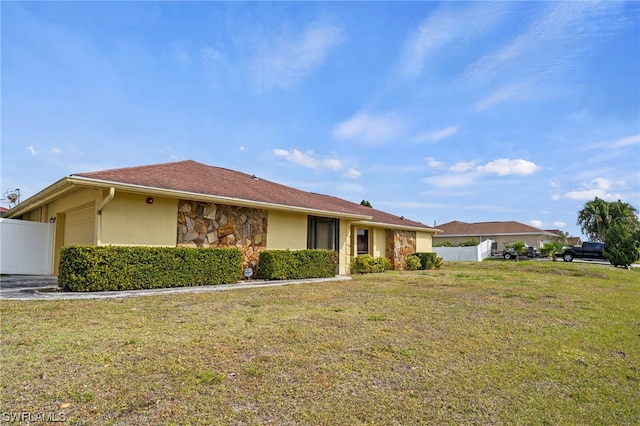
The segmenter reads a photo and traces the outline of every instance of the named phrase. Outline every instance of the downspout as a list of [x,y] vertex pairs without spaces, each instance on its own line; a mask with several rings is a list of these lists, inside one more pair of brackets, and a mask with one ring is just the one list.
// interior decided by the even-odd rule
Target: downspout
[[115,195],[115,188],[110,186],[108,195],[104,198],[97,210],[98,217],[97,230],[97,246],[101,246],[101,237],[102,219],[101,221],[102,215],[102,211],[109,202],[111,202]]

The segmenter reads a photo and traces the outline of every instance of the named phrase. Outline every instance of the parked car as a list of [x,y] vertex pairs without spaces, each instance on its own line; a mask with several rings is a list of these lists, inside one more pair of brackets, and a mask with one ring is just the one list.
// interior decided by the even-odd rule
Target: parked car
[[566,262],[571,262],[574,258],[585,259],[595,259],[602,260],[606,259],[603,251],[606,245],[602,242],[585,242],[580,246],[574,246],[566,248],[558,255]]

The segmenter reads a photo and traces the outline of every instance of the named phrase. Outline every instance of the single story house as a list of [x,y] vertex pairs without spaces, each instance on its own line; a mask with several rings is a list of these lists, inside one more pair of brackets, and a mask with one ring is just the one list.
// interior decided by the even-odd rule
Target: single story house
[[503,250],[506,245],[512,244],[518,241],[523,241],[529,246],[540,248],[545,244],[551,241],[557,241],[560,237],[558,234],[542,230],[538,228],[514,221],[481,222],[469,223],[458,221],[453,221],[438,226],[439,231],[437,235],[434,235],[433,244],[438,245],[446,241],[451,242],[454,246],[473,239],[479,243],[488,239],[495,241],[492,248],[493,253]]
[[256,265],[260,251],[268,249],[329,249],[339,252],[339,275],[349,274],[351,257],[363,253],[390,258],[394,269],[401,269],[406,255],[416,252],[429,252],[432,248],[432,238],[438,230],[424,224],[335,197],[299,190],[240,172],[187,160],[176,162],[74,174],[63,178],[9,210],[4,217],[54,224],[52,273],[57,274],[60,247],[76,244],[104,246],[114,245],[201,247],[238,247],[243,251],[245,267]]

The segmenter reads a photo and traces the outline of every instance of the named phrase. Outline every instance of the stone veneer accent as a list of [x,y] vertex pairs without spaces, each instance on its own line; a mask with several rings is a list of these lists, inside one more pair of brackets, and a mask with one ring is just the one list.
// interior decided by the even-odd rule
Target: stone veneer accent
[[177,234],[177,247],[238,247],[243,253],[243,261],[244,267],[256,268],[260,251],[266,249],[267,227],[267,212],[262,209],[256,209],[185,200],[179,200],[178,207]]
[[386,230],[386,257],[390,259],[394,270],[403,270],[405,257],[416,252],[416,232],[412,231]]

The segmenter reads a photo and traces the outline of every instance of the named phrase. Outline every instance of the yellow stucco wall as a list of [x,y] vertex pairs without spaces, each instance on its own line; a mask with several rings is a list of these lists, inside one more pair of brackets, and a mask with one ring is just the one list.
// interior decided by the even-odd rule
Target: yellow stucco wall
[[98,220],[98,236],[100,245],[133,245],[156,246],[175,246],[177,239],[177,199],[158,197],[153,197],[153,204],[146,203],[147,195],[125,193],[116,191],[113,199],[104,206],[101,216]]
[[48,223],[50,218],[54,218],[61,213],[68,213],[91,204],[95,206],[100,204],[102,195],[102,191],[97,189],[87,189],[83,188],[67,192],[61,197],[39,208],[32,210],[23,216],[23,219],[33,221]]
[[[44,205],[29,212],[23,216],[23,220],[28,220],[46,223],[55,218],[53,257],[53,274],[57,274],[59,263],[61,247],[72,244],[95,244],[96,239],[95,228],[95,210],[102,200],[102,191],[98,189],[79,188],[68,191],[62,196]],[[67,215],[70,220],[70,227],[65,226]],[[75,219],[81,219],[83,224],[73,223]]]
[[[368,231],[369,237],[369,254],[375,257],[386,257],[386,229],[382,228],[370,228],[357,225],[353,227],[354,231],[352,242],[354,249],[357,247],[357,240],[356,229],[364,229]],[[416,232],[416,252],[432,252],[432,234],[425,232]],[[353,251],[351,256],[355,256],[355,251]]]
[[308,224],[307,215],[301,214],[277,211],[269,211],[267,221],[267,249],[280,250],[290,249],[293,250],[302,250],[307,248],[307,228]]
[[375,257],[386,257],[386,230],[381,228],[373,228],[371,231],[370,238],[371,248],[370,246],[371,255]]
[[416,253],[432,252],[432,234],[424,232],[416,232]]
[[354,250],[357,245],[353,245],[353,238],[357,238],[352,233],[352,229],[351,222],[342,218],[340,221],[339,238],[339,266],[338,275],[346,275],[350,273],[350,265],[352,254],[352,250]]

